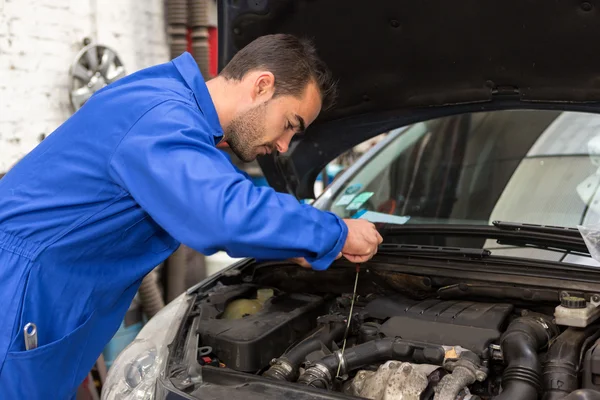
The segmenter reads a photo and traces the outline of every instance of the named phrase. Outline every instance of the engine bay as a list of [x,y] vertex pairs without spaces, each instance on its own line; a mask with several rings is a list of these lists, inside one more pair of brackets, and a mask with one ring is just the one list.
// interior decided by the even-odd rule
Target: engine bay
[[[436,279],[411,275],[365,272],[350,314],[353,293],[348,290],[349,270],[321,272],[321,279],[312,271],[290,272],[289,266],[265,275],[255,271],[249,276],[235,274],[221,279],[195,300],[186,342],[187,374],[192,358],[196,373],[205,376],[190,391],[216,384],[211,376],[221,371],[236,374],[236,382],[263,382],[256,385],[282,385],[283,390],[311,393],[309,397],[296,396],[292,398],[322,398],[356,397],[376,400],[539,399],[595,399],[593,390],[600,389],[600,326],[596,320],[600,305],[597,296],[582,292],[556,291],[556,300],[552,290],[513,286],[502,301],[496,301],[498,286],[486,297],[483,290],[475,291],[478,296],[466,296],[451,290],[453,282],[438,286]],[[295,273],[295,279],[280,280],[282,275]],[[533,291],[534,295],[523,295],[518,289]],[[216,380],[223,385],[223,377]]]

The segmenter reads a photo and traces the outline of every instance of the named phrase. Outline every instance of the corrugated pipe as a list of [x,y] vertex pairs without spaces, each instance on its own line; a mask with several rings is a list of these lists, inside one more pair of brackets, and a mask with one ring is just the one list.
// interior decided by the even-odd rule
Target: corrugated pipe
[[328,324],[322,325],[313,336],[304,340],[291,349],[278,359],[274,360],[272,366],[263,375],[263,376],[278,380],[293,381],[297,379],[298,371],[301,365],[304,361],[307,355],[314,351],[320,350],[324,346],[330,349],[333,342],[340,340],[343,336],[346,326],[343,321],[338,321]]
[[187,34],[188,12],[188,0],[167,0],[166,4],[167,30],[170,54],[171,59],[180,55],[187,50]]
[[162,309],[165,305],[159,285],[157,281],[157,275],[155,269],[145,276],[138,290],[140,301],[143,309],[148,318],[151,318]]
[[565,398],[570,393],[578,389],[579,383],[579,368],[581,361],[582,352],[586,352],[585,343],[597,339],[600,334],[599,325],[596,324],[583,329],[571,327],[565,330],[549,347],[543,367],[544,388],[545,392],[542,400],[557,400]]
[[306,369],[298,379],[298,383],[318,388],[325,389],[331,387],[339,369],[342,375],[363,366],[391,360],[438,365],[442,365],[445,357],[445,349],[441,346],[407,341],[400,338],[384,338],[370,341],[347,349],[342,355],[340,350],[321,359]]
[[209,20],[209,2],[214,0],[190,0],[190,5],[188,19],[188,25],[191,29],[192,45],[192,53],[198,65],[205,80],[210,79],[210,72],[209,68],[210,64],[209,55],[209,34],[208,30]]
[[558,329],[548,317],[542,317],[526,316],[518,318],[511,323],[501,338],[500,342],[503,352],[504,359],[507,365],[503,373],[502,392],[493,400],[524,400],[537,399],[542,387],[542,368],[537,354],[539,350],[547,346],[558,333]]
[[[209,2],[215,0],[189,0],[189,5],[187,0],[166,0],[167,32],[171,59],[176,58],[184,52],[190,50],[198,65],[205,80],[207,80],[211,77],[210,70],[209,22],[210,18],[211,6]],[[191,49],[188,42],[188,32],[190,30]]]

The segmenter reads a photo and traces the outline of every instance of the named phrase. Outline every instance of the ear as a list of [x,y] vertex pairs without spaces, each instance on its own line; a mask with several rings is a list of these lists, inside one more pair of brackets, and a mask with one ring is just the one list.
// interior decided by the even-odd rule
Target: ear
[[275,89],[275,79],[273,74],[269,71],[265,71],[258,74],[255,80],[253,95],[253,99],[262,99],[269,100],[273,96]]

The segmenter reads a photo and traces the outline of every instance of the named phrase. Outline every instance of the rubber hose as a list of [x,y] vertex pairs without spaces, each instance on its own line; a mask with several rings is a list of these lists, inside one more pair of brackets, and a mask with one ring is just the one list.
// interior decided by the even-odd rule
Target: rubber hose
[[168,27],[167,29],[170,57],[172,59],[180,55],[187,50],[187,39],[188,9],[188,4],[187,0],[167,0],[166,5],[166,16]]
[[600,392],[594,390],[588,389],[581,389],[574,391],[564,398],[564,400],[600,400]]
[[437,393],[435,395],[434,400],[455,400],[463,389],[476,381],[476,377],[473,371],[465,367],[457,366],[452,373],[443,377],[436,388]]
[[341,340],[345,331],[345,324],[342,322],[331,325],[333,326],[324,326],[321,332],[318,336],[311,338],[300,343],[285,354],[284,354],[283,358],[293,365],[299,367],[307,355],[314,351],[320,350],[323,344],[329,348],[331,348],[331,342]]
[[[547,353],[546,360],[543,367],[544,391],[545,389],[543,400],[556,400],[565,398],[570,393],[578,389],[578,372],[582,347],[586,339],[596,334],[599,328],[597,325],[582,329],[571,327],[564,331],[551,345]],[[560,381],[560,385],[556,383]]]
[[[306,370],[299,379],[299,383],[321,388],[327,387],[331,382],[331,378],[335,377],[341,360],[343,361],[341,372],[346,373],[366,365],[392,360],[399,361],[406,361],[436,365],[442,365],[445,355],[444,347],[390,338],[384,338],[370,341],[345,350],[342,357],[339,351],[322,359]],[[323,375],[324,369],[328,373]]]
[[209,36],[208,29],[205,27],[194,27],[192,34],[192,46],[193,56],[205,80],[210,79],[210,55],[209,44],[208,40]]
[[[322,326],[309,338],[304,340],[294,347],[273,363],[273,364],[263,375],[270,378],[289,381],[293,381],[298,376],[298,370],[308,354],[314,351],[320,350],[324,346],[331,348],[331,343],[342,339],[346,326],[342,321]],[[284,365],[282,369],[282,362]]]
[[179,25],[186,26],[188,22],[188,7],[187,0],[167,0],[166,5],[166,11],[167,23],[171,25]]
[[208,26],[209,20],[209,6],[208,1],[212,0],[194,0],[189,3],[188,20],[189,20],[188,25],[193,28],[198,27],[204,27]]
[[141,303],[143,309],[149,319],[153,317],[157,313],[165,306],[157,281],[156,271],[153,270],[145,276],[138,290]]
[[500,343],[503,353],[504,359],[507,364],[503,374],[502,386],[503,390],[494,400],[529,400],[538,398],[538,394],[541,390],[541,376],[542,370],[537,352],[548,344],[551,339],[558,333],[558,328],[546,317],[520,317],[511,323],[501,338]]

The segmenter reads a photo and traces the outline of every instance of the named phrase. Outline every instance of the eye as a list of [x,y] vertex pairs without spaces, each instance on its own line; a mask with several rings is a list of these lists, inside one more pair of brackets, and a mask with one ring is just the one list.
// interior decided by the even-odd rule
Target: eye
[[288,120],[285,128],[286,130],[290,130],[294,128],[293,127],[290,121]]

